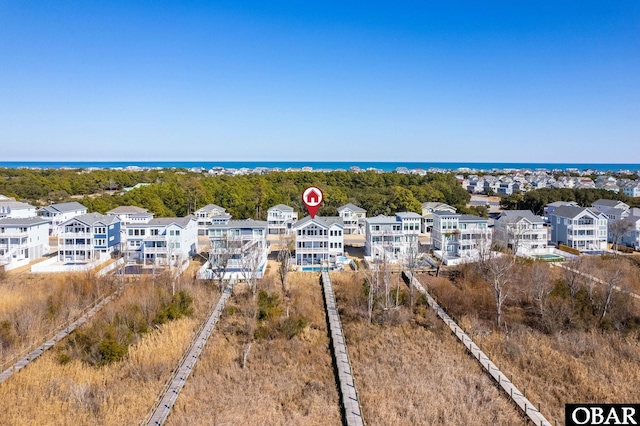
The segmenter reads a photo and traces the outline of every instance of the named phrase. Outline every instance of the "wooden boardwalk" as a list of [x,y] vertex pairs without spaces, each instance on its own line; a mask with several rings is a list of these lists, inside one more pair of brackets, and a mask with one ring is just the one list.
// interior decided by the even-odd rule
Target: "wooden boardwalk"
[[449,316],[437,303],[417,280],[411,276],[410,272],[404,272],[405,277],[409,280],[413,280],[413,285],[418,291],[426,296],[429,306],[435,310],[437,314],[447,325],[473,356],[513,401],[535,425],[550,426],[552,425],[526,397],[523,393],[514,386],[511,382],[486,355],[456,323]]
[[324,271],[321,276],[321,281],[330,335],[331,342],[333,349],[333,355],[340,392],[343,418],[343,423],[349,426],[353,425],[356,426],[364,425],[359,401],[357,393],[341,324],[330,279],[328,272]]
[[231,296],[234,284],[231,282],[225,288],[219,300],[208,319],[201,328],[199,333],[185,353],[185,355],[178,364],[178,368],[174,372],[163,390],[158,403],[144,420],[142,424],[153,425],[161,425],[165,422],[185,383],[192,371],[205,345],[222,313],[226,302]]
[[[551,263],[552,266],[559,267],[576,273],[592,280],[602,285],[607,285],[603,280],[594,276],[577,270],[569,267],[560,263]],[[640,295],[636,293],[626,290],[618,286],[613,286],[613,289],[619,292],[625,293],[632,297],[640,300]]]
[[86,313],[70,324],[56,333],[43,344],[30,352],[25,356],[17,361],[12,366],[0,373],[0,383],[4,382],[14,374],[27,366],[31,362],[41,356],[44,352],[52,347],[71,333],[78,327],[83,325],[93,316],[122,292],[122,289],[120,289],[110,295],[94,303],[86,309]]

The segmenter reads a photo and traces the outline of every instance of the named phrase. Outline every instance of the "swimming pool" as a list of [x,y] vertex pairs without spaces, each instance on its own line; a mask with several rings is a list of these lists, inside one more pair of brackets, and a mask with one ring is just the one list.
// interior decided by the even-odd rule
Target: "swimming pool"
[[533,255],[533,257],[539,259],[543,260],[547,262],[561,262],[565,260],[565,258],[561,256],[553,254],[542,254],[540,255]]

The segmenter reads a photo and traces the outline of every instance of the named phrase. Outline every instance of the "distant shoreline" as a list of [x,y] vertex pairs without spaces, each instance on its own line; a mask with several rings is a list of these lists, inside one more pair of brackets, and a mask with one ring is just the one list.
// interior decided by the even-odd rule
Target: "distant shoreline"
[[236,169],[274,169],[284,171],[288,169],[311,171],[354,170],[363,170],[372,169],[389,172],[399,169],[435,171],[455,171],[464,172],[502,170],[521,170],[574,171],[617,172],[624,171],[635,172],[640,171],[640,164],[610,163],[530,163],[512,162],[508,163],[494,162],[344,162],[308,162],[286,161],[137,161],[35,161],[31,162],[23,161],[5,161],[0,163],[0,168],[59,169],[128,169],[134,168],[148,169],[152,168],[169,169],[175,168],[186,169],[200,168],[204,170],[209,170],[213,168]]

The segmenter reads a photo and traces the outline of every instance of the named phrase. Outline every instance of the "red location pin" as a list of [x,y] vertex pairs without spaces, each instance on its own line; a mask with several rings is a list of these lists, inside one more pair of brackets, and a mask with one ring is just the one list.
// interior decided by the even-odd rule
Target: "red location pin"
[[307,208],[309,213],[313,219],[323,199],[323,192],[319,188],[311,186],[311,187],[306,188],[302,195],[303,202]]

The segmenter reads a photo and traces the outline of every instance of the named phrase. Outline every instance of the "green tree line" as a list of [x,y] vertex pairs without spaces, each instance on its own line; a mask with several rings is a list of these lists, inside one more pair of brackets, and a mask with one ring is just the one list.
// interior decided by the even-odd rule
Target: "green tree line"
[[[429,174],[425,176],[391,173],[363,172],[359,173],[339,171],[325,173],[315,172],[276,172],[263,175],[223,176],[210,176],[179,170],[168,170],[144,172],[56,170],[0,169],[0,193],[40,205],[55,202],[69,201],[74,196],[91,211],[103,213],[120,205],[134,205],[148,209],[158,217],[184,216],[207,204],[213,203],[225,208],[235,218],[250,218],[265,219],[269,207],[281,203],[289,205],[298,211],[306,211],[300,196],[306,187],[312,185],[319,187],[324,193],[325,199],[318,215],[337,215],[337,207],[350,202],[367,210],[369,216],[406,211],[421,212],[421,202],[436,201],[447,203],[466,213],[478,213],[480,210],[466,209],[470,195],[459,185],[453,174]],[[106,190],[133,186],[138,183],[151,183],[125,193],[110,194]]]
[[501,198],[501,206],[506,209],[517,209],[530,210],[535,214],[542,215],[545,205],[558,201],[573,201],[581,206],[590,207],[592,203],[600,199],[612,199],[622,201],[633,207],[640,207],[640,199],[629,197],[622,193],[618,193],[602,189],[581,189],[559,188],[543,188],[523,193],[517,193]]

